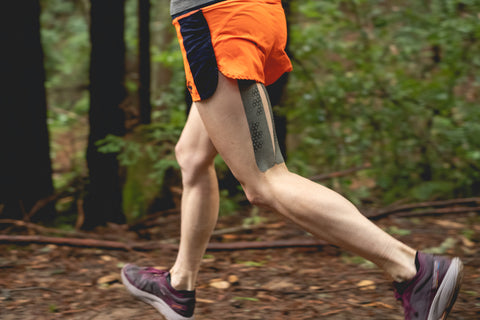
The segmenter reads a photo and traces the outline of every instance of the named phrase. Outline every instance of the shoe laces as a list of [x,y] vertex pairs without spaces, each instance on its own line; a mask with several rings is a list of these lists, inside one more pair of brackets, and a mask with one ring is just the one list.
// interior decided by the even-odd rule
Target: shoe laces
[[159,277],[166,276],[167,273],[168,275],[168,271],[162,270],[157,269],[152,267],[148,267],[138,272],[140,273],[140,274],[152,277]]

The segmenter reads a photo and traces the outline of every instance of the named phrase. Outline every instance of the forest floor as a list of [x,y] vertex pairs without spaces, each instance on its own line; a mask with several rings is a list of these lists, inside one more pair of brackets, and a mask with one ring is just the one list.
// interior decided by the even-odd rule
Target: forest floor
[[[198,281],[196,320],[227,319],[231,320],[262,319],[403,319],[401,305],[394,299],[391,283],[379,270],[364,260],[333,246],[328,245],[306,248],[284,248],[257,250],[209,251],[204,259]],[[175,258],[175,250],[128,251],[75,247],[59,245],[31,243],[27,245],[0,244],[0,320],[82,319],[163,319],[151,307],[134,299],[121,284],[119,273],[125,263],[163,267],[171,266]],[[465,264],[465,273],[463,285],[450,319],[480,319],[480,214],[469,213],[431,217],[403,218],[385,218],[375,222],[382,228],[413,247],[461,257]],[[213,237],[212,242],[263,241],[312,239],[309,235],[291,224],[269,213],[261,213],[262,224],[246,231],[225,233]],[[148,231],[151,240],[178,239],[179,220],[178,213],[159,218],[159,225]],[[127,226],[111,226],[91,233],[92,237],[101,235],[139,241],[138,233],[126,230]],[[242,224],[248,215],[238,215],[220,218],[217,228],[221,230]],[[37,234],[28,228],[17,227],[0,230],[0,234]]]

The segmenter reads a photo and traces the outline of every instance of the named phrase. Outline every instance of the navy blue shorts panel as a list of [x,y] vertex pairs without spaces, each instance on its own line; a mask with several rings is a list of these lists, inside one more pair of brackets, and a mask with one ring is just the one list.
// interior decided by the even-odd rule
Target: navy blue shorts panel
[[[188,62],[193,78],[196,87],[200,96],[201,100],[207,99],[213,95],[216,90],[218,83],[218,68],[216,59],[212,44],[211,36],[208,24],[201,10],[179,20],[180,30],[183,40],[183,45],[185,49]],[[187,83],[187,87],[191,92],[192,86]]]

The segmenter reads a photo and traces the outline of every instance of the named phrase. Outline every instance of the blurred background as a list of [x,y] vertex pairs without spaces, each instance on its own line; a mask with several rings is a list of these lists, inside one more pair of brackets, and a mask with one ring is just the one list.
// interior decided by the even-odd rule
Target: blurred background
[[[183,64],[169,13],[169,0],[34,0],[28,1],[11,1],[2,5],[3,39],[1,68],[3,77],[0,120],[0,218],[38,221],[65,228],[89,229],[108,223],[135,223],[151,215],[178,209],[181,192],[180,172],[174,156],[174,147],[186,119],[189,99],[185,92]],[[279,138],[291,170],[335,189],[366,211],[409,203],[480,196],[480,0],[383,1],[369,0],[283,1],[288,21],[289,39],[287,49],[295,69],[269,88],[276,115]],[[217,164],[221,190],[221,215],[233,215],[247,204],[240,188],[219,157]]]

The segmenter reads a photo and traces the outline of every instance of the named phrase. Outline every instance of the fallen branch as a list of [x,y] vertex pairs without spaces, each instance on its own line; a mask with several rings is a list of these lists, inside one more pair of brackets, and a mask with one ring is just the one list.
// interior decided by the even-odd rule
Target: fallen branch
[[91,239],[70,238],[56,237],[43,236],[25,235],[0,235],[0,243],[28,244],[32,243],[43,244],[51,244],[71,246],[78,247],[89,247],[107,249],[111,249],[124,250],[128,251],[133,249],[132,245],[125,243],[114,241]]
[[476,206],[478,207],[464,207],[444,208],[432,209],[420,210],[409,212],[400,212],[396,214],[395,215],[399,217],[407,217],[430,216],[434,216],[450,214],[456,214],[474,212],[480,212],[480,206]]
[[[40,236],[20,235],[0,235],[0,244],[32,244],[30,243],[63,245],[77,247],[86,247],[103,249],[128,251],[132,250],[143,251],[147,251],[160,249],[169,250],[177,250],[179,245],[159,242],[134,242],[126,243],[115,241],[92,239],[68,238]],[[241,250],[291,248],[296,248],[301,247],[305,248],[314,247],[319,247],[327,245],[325,241],[310,239],[303,239],[299,240],[258,241],[250,242],[214,243],[208,245],[207,250],[212,251],[226,251]]]
[[[371,214],[366,214],[367,217],[372,220],[378,220],[386,217],[392,215],[403,217],[417,216],[438,215],[453,213],[460,213],[480,211],[479,203],[480,205],[480,198],[462,198],[456,199],[438,201],[422,202],[397,206],[377,211]],[[461,205],[460,204],[464,206],[458,207],[437,208],[442,207],[457,205]],[[473,206],[465,206],[470,204]]]
[[37,224],[21,220],[7,219],[0,219],[0,225],[13,225],[19,227],[21,227],[32,230],[42,233],[53,234],[72,236],[85,238],[98,237],[95,235],[77,231],[73,231],[44,227]]
[[215,243],[213,242],[208,245],[207,250],[212,251],[222,251],[245,250],[249,250],[254,249],[258,250],[267,249],[292,248],[306,248],[321,247],[329,244],[325,241],[313,239],[301,239],[297,240],[288,240],[266,241],[249,241],[226,243]]

